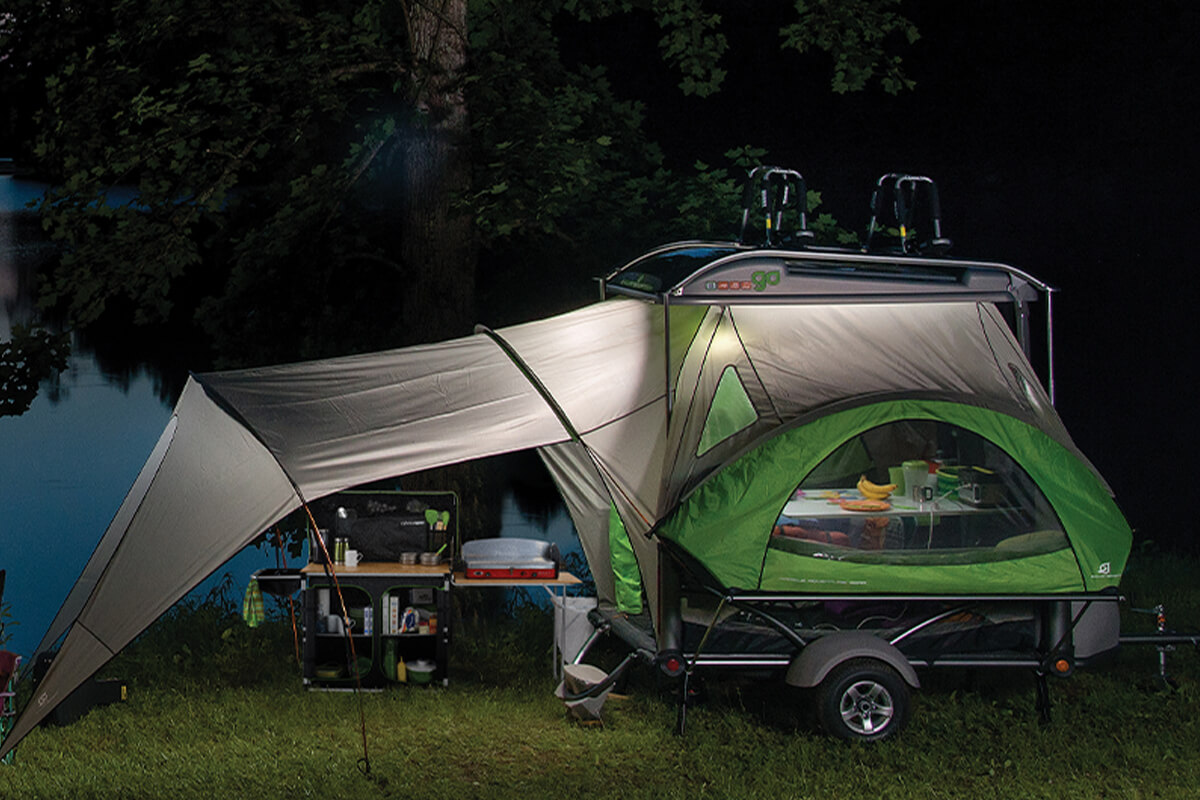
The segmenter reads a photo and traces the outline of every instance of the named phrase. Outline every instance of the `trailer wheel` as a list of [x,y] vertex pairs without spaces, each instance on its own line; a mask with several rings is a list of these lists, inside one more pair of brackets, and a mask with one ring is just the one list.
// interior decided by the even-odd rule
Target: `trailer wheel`
[[909,712],[910,696],[909,688],[896,670],[879,660],[868,658],[855,658],[837,665],[816,688],[816,711],[819,723],[826,732],[841,739],[856,741],[878,741],[895,735],[906,725]]

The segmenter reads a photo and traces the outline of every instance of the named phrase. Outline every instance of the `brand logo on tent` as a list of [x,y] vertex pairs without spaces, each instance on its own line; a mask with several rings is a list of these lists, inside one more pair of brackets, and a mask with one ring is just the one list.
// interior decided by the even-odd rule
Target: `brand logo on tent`
[[782,276],[779,270],[760,270],[752,273],[750,280],[709,280],[705,282],[705,290],[710,291],[751,291],[761,292],[766,290],[767,286],[778,285]]
[[775,270],[765,271],[761,270],[753,273],[751,277],[755,291],[760,292],[764,291],[768,285],[777,285],[780,281],[780,270]]
[[1104,562],[1098,566],[1098,574],[1108,576],[1111,572],[1111,566],[1110,562]]

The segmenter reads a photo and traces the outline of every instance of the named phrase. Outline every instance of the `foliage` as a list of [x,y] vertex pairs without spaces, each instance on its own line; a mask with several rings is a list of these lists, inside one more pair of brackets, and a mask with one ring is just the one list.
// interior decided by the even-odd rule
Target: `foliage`
[[[250,5],[219,2],[126,2],[116,4],[88,47],[62,54],[63,62],[44,79],[47,93],[32,154],[40,167],[59,179],[59,187],[40,206],[44,228],[64,251],[42,294],[43,305],[64,308],[74,324],[92,323],[108,310],[127,311],[136,324],[168,320],[178,302],[193,303],[195,293],[207,293],[217,301],[201,308],[208,319],[226,296],[235,315],[247,312],[237,300],[273,293],[284,323],[268,331],[253,323],[236,332],[281,335],[319,298],[329,298],[328,286],[339,271],[362,269],[363,257],[383,258],[384,246],[367,242],[363,232],[369,198],[351,193],[383,141],[396,134],[396,118],[379,115],[403,72],[405,47],[390,31],[402,30],[384,3],[338,4],[308,11],[299,4]],[[222,315],[214,327],[231,322]]]
[[602,68],[585,66],[573,73],[562,64],[552,32],[530,12],[530,7],[489,0],[475,3],[470,46],[475,74],[468,88],[468,102],[472,112],[472,147],[476,150],[475,188],[469,202],[478,229],[485,240],[553,236],[583,246],[644,215],[646,194],[663,159],[657,146],[646,141],[641,129],[644,113],[641,104],[616,98]]
[[4,603],[0,605],[0,648],[3,648],[4,644],[11,638],[11,634],[8,629],[19,624],[14,619],[11,613],[10,604]]
[[834,55],[835,62],[832,89],[837,93],[862,90],[873,78],[878,78],[885,91],[894,95],[904,89],[912,89],[916,84],[903,73],[901,56],[886,53],[885,42],[894,35],[902,35],[910,46],[920,37],[915,25],[894,10],[899,4],[899,0],[835,0],[796,0],[795,6],[800,19],[781,30],[784,46],[802,53],[815,48]]
[[[456,314],[473,285],[470,240],[481,245],[490,264],[550,273],[545,264],[576,263],[553,280],[577,282],[656,238],[729,231],[740,177],[725,166],[676,170],[644,132],[645,101],[616,94],[602,66],[564,59],[559,33],[565,20],[647,19],[661,31],[658,50],[685,95],[708,96],[719,90],[727,71],[729,17],[740,18],[740,8],[721,0],[548,0],[522,3],[470,0],[465,32],[454,20],[468,0],[422,0],[407,4],[360,0],[315,4],[294,0],[251,5],[223,0],[122,0],[107,7],[14,0],[0,34],[0,92],[13,103],[16,134],[29,145],[24,155],[57,186],[39,207],[44,226],[63,254],[43,280],[42,307],[62,310],[69,325],[82,326],[108,316],[140,324],[191,321],[215,347],[218,366],[314,357],[439,337],[438,317]],[[890,92],[907,85],[892,50],[894,40],[917,35],[890,0],[858,0],[847,14],[841,4],[797,2],[792,23],[782,28],[782,48],[833,54],[836,91],[858,89],[877,77]],[[430,132],[470,110],[470,184],[442,172],[473,228],[446,227],[433,202],[413,210],[416,154],[436,161],[438,151],[427,148]],[[459,76],[448,52],[466,41],[470,73]],[[439,247],[453,260],[435,268]]]
[[12,326],[11,337],[7,342],[0,341],[0,416],[23,414],[30,406],[36,395],[41,382],[54,376],[67,367],[67,359],[70,349],[69,337],[63,333],[53,333],[43,329],[29,327],[17,324]]
[[[888,50],[889,41],[900,36],[910,45],[920,38],[916,26],[896,10],[901,0],[794,0],[795,20],[780,28],[781,47],[803,53],[819,50],[835,58],[831,87],[837,94],[864,89],[874,78],[891,95],[915,86],[903,71],[902,57]],[[649,10],[664,33],[658,44],[663,61],[680,76],[679,88],[686,95],[705,97],[716,94],[728,73],[722,64],[730,49],[723,27],[728,24],[716,7],[726,9],[735,19],[746,12],[741,2],[717,2],[702,0],[566,0],[566,9],[587,21],[642,9]]]
[[104,669],[102,673],[127,681],[136,688],[151,686],[181,688],[212,687],[245,687],[290,679],[298,670],[289,613],[286,606],[269,596],[264,597],[267,620],[256,628],[250,628],[242,620],[231,594],[234,588],[229,574],[206,598],[187,597],[180,601]]

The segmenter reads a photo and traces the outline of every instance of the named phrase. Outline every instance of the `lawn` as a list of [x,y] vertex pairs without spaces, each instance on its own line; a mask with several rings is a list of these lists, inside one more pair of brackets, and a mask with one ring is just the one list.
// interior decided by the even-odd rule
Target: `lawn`
[[[214,608],[199,606],[175,611],[108,670],[129,678],[129,701],[97,710],[68,727],[38,729],[19,746],[14,765],[0,768],[0,798],[505,798],[509,797],[682,798],[1194,798],[1200,785],[1200,655],[1187,646],[1168,658],[1179,688],[1167,691],[1156,679],[1157,655],[1153,648],[1128,648],[1109,664],[1052,682],[1054,721],[1043,726],[1034,710],[1033,679],[1026,672],[926,673],[909,729],[893,740],[870,746],[850,745],[817,734],[804,719],[802,698],[776,683],[735,679],[708,682],[705,701],[690,711],[686,736],[676,736],[673,698],[646,669],[634,676],[622,697],[607,702],[602,726],[573,723],[552,694],[546,615],[524,608],[513,619],[463,625],[455,641],[450,687],[405,687],[361,695],[304,691],[293,660],[290,626],[276,620],[253,632]],[[1186,567],[1163,563],[1159,572],[1131,576],[1134,590],[1164,592],[1195,621],[1196,591],[1188,585]],[[367,773],[360,713],[366,724]]]

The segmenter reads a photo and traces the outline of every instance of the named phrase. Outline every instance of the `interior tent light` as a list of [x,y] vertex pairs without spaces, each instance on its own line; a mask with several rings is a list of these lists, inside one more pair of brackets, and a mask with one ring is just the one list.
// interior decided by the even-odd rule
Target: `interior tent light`
[[722,324],[718,329],[713,337],[706,360],[712,363],[730,364],[739,360],[743,350],[741,342],[732,326],[728,324]]

